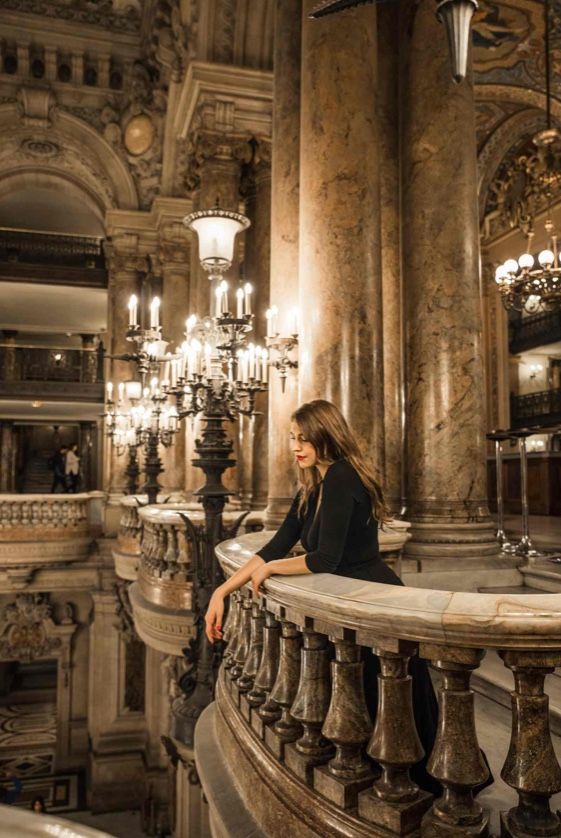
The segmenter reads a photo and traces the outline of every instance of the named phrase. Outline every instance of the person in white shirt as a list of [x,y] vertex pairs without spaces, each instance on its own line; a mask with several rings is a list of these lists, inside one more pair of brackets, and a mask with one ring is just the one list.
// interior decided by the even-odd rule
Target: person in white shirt
[[77,444],[73,444],[66,454],[65,467],[65,471],[67,482],[67,491],[74,493],[78,492],[78,486],[80,478],[80,459],[78,455],[78,448]]

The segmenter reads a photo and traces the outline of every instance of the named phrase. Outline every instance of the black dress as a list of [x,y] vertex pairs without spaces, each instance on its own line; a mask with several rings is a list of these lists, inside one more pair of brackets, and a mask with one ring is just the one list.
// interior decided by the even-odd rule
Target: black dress
[[[373,515],[371,498],[354,467],[347,460],[340,460],[330,466],[320,487],[311,496],[305,513],[301,517],[298,512],[299,494],[295,498],[285,520],[275,535],[257,554],[267,562],[284,558],[299,540],[306,551],[306,565],[311,572],[318,573],[324,572],[362,580],[395,585],[403,584],[397,575],[385,564],[380,555],[378,540],[378,523]],[[426,662],[414,656],[410,663],[410,671],[413,677],[413,703],[416,725],[425,753],[425,758],[412,769],[412,777],[424,789],[438,795],[442,792],[441,785],[427,773],[425,765],[433,746],[437,730],[438,706]],[[369,650],[365,650],[364,682],[367,706],[374,721],[377,709],[379,660]]]

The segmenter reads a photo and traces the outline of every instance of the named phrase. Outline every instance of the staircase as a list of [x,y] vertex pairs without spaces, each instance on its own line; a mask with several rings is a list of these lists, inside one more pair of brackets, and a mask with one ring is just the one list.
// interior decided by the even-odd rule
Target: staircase
[[49,455],[43,453],[38,453],[29,458],[26,467],[23,482],[23,493],[50,493],[53,477],[53,473],[48,464]]

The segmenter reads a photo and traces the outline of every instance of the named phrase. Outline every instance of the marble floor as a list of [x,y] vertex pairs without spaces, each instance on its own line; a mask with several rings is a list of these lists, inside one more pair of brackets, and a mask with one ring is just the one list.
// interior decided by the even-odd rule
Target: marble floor
[[[561,517],[557,516],[531,516],[529,520],[530,535],[535,544],[547,550],[561,550]],[[505,518],[505,529],[508,535],[519,538],[522,534],[522,522],[520,516],[508,515]]]

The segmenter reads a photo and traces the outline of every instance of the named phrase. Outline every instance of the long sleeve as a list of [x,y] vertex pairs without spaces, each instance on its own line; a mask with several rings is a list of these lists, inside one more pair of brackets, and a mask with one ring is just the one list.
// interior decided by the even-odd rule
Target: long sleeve
[[294,499],[287,515],[274,537],[258,551],[256,555],[260,556],[266,563],[275,560],[285,557],[299,539],[302,529],[302,523],[298,509],[300,496],[299,492]]
[[323,495],[321,503],[318,542],[318,548],[306,554],[306,565],[313,574],[322,572],[331,573],[335,572],[342,559],[355,504],[355,495],[353,483],[349,477],[348,464],[343,461],[339,461],[331,466],[328,470],[323,483]]

